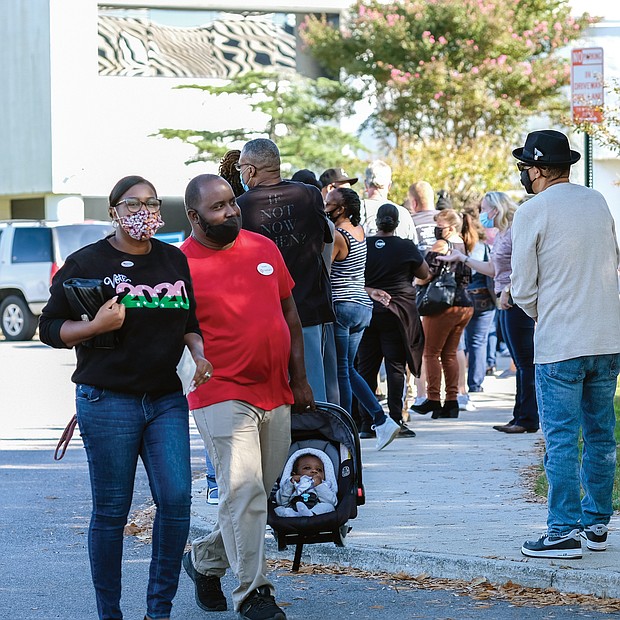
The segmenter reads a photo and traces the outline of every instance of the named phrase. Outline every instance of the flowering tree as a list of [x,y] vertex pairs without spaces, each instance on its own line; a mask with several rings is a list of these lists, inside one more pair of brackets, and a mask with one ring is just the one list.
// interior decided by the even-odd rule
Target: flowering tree
[[570,65],[557,51],[582,35],[583,29],[595,20],[587,15],[572,18],[567,0],[404,0],[388,2],[381,0],[357,0],[339,29],[320,17],[308,17],[304,25],[303,38],[315,57],[331,71],[343,70],[345,78],[358,78],[364,85],[360,95],[373,97],[376,109],[367,121],[387,146],[396,147],[396,157],[405,163],[405,150],[411,141],[451,140],[457,147],[487,134],[510,139],[521,129],[527,116],[543,113],[558,117],[568,104],[560,89],[569,81]]

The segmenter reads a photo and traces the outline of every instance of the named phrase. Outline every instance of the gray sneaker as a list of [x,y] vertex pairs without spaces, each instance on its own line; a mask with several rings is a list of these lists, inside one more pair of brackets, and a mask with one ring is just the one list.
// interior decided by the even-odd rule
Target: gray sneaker
[[607,541],[608,529],[606,525],[602,524],[597,524],[586,527],[581,533],[581,537],[586,541],[587,548],[594,551],[604,551],[607,547]]
[[575,529],[570,532],[561,536],[550,536],[546,534],[542,536],[536,541],[526,541],[523,545],[521,549],[522,554],[531,557],[549,558],[558,559],[578,559],[582,557],[580,533],[579,529]]

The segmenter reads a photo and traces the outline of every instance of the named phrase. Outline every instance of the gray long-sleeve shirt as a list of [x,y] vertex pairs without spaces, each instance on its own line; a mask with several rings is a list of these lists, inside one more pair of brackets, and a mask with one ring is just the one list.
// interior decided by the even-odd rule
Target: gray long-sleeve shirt
[[620,258],[613,219],[603,196],[595,190],[571,183],[559,183],[548,188],[521,206],[516,212],[512,228],[512,296],[516,303],[531,317],[538,321],[535,333],[535,363],[550,363],[583,356],[620,353],[620,301],[618,293],[618,266]]

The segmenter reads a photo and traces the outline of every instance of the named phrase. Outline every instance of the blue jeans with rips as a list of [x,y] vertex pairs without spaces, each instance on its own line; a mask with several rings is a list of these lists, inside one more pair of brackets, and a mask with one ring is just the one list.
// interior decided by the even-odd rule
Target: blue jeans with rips
[[353,393],[360,404],[370,415],[377,426],[383,424],[386,419],[384,411],[373,392],[354,366],[356,356],[364,331],[370,324],[372,316],[372,308],[355,302],[335,302],[336,323],[334,324],[338,369],[338,382],[340,394],[340,406],[351,414]]
[[[615,416],[613,402],[620,365],[620,354],[586,356],[552,363],[536,365],[536,385],[541,423],[546,445],[544,464],[549,485],[548,498],[548,532],[550,536],[565,535],[575,528],[580,529],[596,524],[607,524],[612,514],[612,496],[616,459],[616,443],[614,438]],[[578,442],[580,429],[583,436],[583,455],[579,464]],[[584,492],[583,499],[579,498],[581,487]]]
[[121,619],[121,572],[124,530],[131,504],[138,457],[142,460],[148,476],[150,487],[157,510],[153,526],[153,540],[147,596],[147,613],[151,619],[170,617],[173,599],[177,590],[182,557],[188,534],[190,521],[191,483],[188,404],[181,391],[156,397],[113,392],[81,383],[76,388],[77,419],[88,459],[93,505],[88,537],[91,570],[100,620]]

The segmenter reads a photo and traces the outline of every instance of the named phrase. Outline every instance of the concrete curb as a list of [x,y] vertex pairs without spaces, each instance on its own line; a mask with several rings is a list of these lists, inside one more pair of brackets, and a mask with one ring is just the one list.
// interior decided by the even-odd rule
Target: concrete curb
[[[620,598],[620,577],[616,574],[608,574],[566,565],[534,566],[525,560],[521,562],[498,559],[487,559],[464,556],[452,556],[383,548],[353,547],[337,548],[319,544],[304,546],[302,563],[327,565],[349,566],[364,570],[392,573],[403,572],[412,576],[426,574],[430,577],[470,581],[479,578],[485,578],[491,583],[500,585],[509,581],[526,587],[541,588],[554,588],[562,592],[588,594],[604,598]],[[275,541],[271,540],[266,545],[268,558],[273,559],[292,558],[294,548],[278,553]]]

